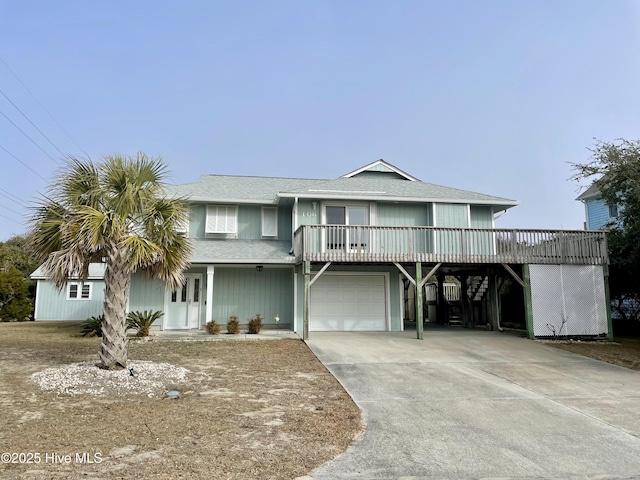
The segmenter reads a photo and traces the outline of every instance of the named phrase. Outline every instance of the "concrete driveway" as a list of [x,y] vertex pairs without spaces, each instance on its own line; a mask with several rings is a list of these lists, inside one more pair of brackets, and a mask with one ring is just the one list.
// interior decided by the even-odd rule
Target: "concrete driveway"
[[313,479],[569,479],[640,478],[640,373],[579,356],[536,342],[506,334],[441,327],[425,330],[425,341],[415,340],[415,332],[381,333],[311,333],[308,345],[346,389],[362,410],[366,431],[347,452],[310,473]]

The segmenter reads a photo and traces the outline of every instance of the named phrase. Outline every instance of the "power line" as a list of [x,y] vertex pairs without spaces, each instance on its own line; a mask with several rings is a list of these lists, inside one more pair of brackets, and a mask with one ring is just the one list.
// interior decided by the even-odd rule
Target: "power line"
[[43,177],[37,172],[34,170],[28,165],[21,160],[16,156],[10,152],[4,147],[0,144],[0,149],[4,150],[5,152],[15,159],[25,167],[31,171],[40,178],[46,182],[49,181]]
[[11,221],[17,224],[22,225],[23,225],[23,222],[20,222],[16,220],[1,214],[0,213],[0,217],[2,217]]
[[[4,193],[0,192],[0,196],[2,196],[8,199],[24,208],[27,208],[28,206],[20,200],[18,199],[13,199],[18,197],[10,198],[13,196],[10,194],[8,195]],[[3,192],[7,192],[5,191],[3,190]]]
[[57,164],[61,166],[61,163],[44,150],[40,145],[36,142],[16,124],[3,112],[0,109],[0,114],[4,117],[18,130],[26,137],[39,149],[47,156]]
[[59,152],[64,158],[65,155],[43,132],[32,122],[29,118],[11,99],[0,89],[0,93],[10,102],[12,106],[17,109],[28,122]]
[[38,99],[35,95],[22,81],[18,76],[0,56],[0,60],[9,71],[16,79],[22,86],[34,99],[40,106],[49,116],[52,120],[65,134],[74,145],[87,156],[89,155],[78,144],[64,128],[53,116],[49,111]]
[[0,191],[4,192],[5,196],[9,196],[6,198],[12,199],[16,203],[21,204],[21,206],[26,207],[27,207],[27,203],[18,197],[14,195],[10,192],[1,188],[0,187]]
[[22,215],[22,213],[0,204],[0,206],[3,210],[7,210],[20,216]]

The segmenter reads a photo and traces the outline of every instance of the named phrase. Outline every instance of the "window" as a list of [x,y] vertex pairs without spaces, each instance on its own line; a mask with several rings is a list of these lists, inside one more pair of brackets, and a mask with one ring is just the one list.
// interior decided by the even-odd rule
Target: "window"
[[[326,231],[326,245],[328,249],[346,249],[351,250],[366,249],[369,241],[369,230],[365,228],[348,228],[329,226]],[[353,226],[367,226],[369,223],[369,209],[367,206],[355,205],[346,206],[330,205],[325,206],[325,214],[326,224],[338,226],[346,225]]]
[[262,237],[277,237],[278,233],[277,224],[277,207],[262,207]]
[[207,205],[207,216],[206,220],[205,233],[212,234],[237,234],[237,206],[227,206]]
[[68,284],[67,289],[67,300],[91,300],[92,282],[88,282],[82,283],[74,282]]
[[608,214],[610,218],[617,218],[619,214],[617,205],[609,205],[608,208]]

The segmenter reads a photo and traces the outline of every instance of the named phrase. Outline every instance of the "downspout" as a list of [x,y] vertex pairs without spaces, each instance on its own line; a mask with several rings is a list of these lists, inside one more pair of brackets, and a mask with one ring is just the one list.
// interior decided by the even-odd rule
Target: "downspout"
[[292,232],[291,237],[292,245],[291,249],[293,254],[295,254],[294,250],[295,242],[295,233],[298,227],[298,221],[297,223],[298,214],[297,216],[298,210],[298,196],[294,197],[294,205],[292,211]]

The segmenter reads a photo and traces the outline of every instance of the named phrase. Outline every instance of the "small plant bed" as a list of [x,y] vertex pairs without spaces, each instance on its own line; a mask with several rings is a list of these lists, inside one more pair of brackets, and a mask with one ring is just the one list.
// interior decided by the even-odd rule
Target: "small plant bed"
[[219,334],[221,330],[221,326],[215,320],[211,320],[211,321],[206,323],[205,325],[205,329],[208,334],[215,335]]
[[585,341],[581,340],[547,341],[549,345],[578,354],[589,357],[609,363],[635,370],[640,370],[640,339],[636,338],[615,338],[616,342],[600,341]]

